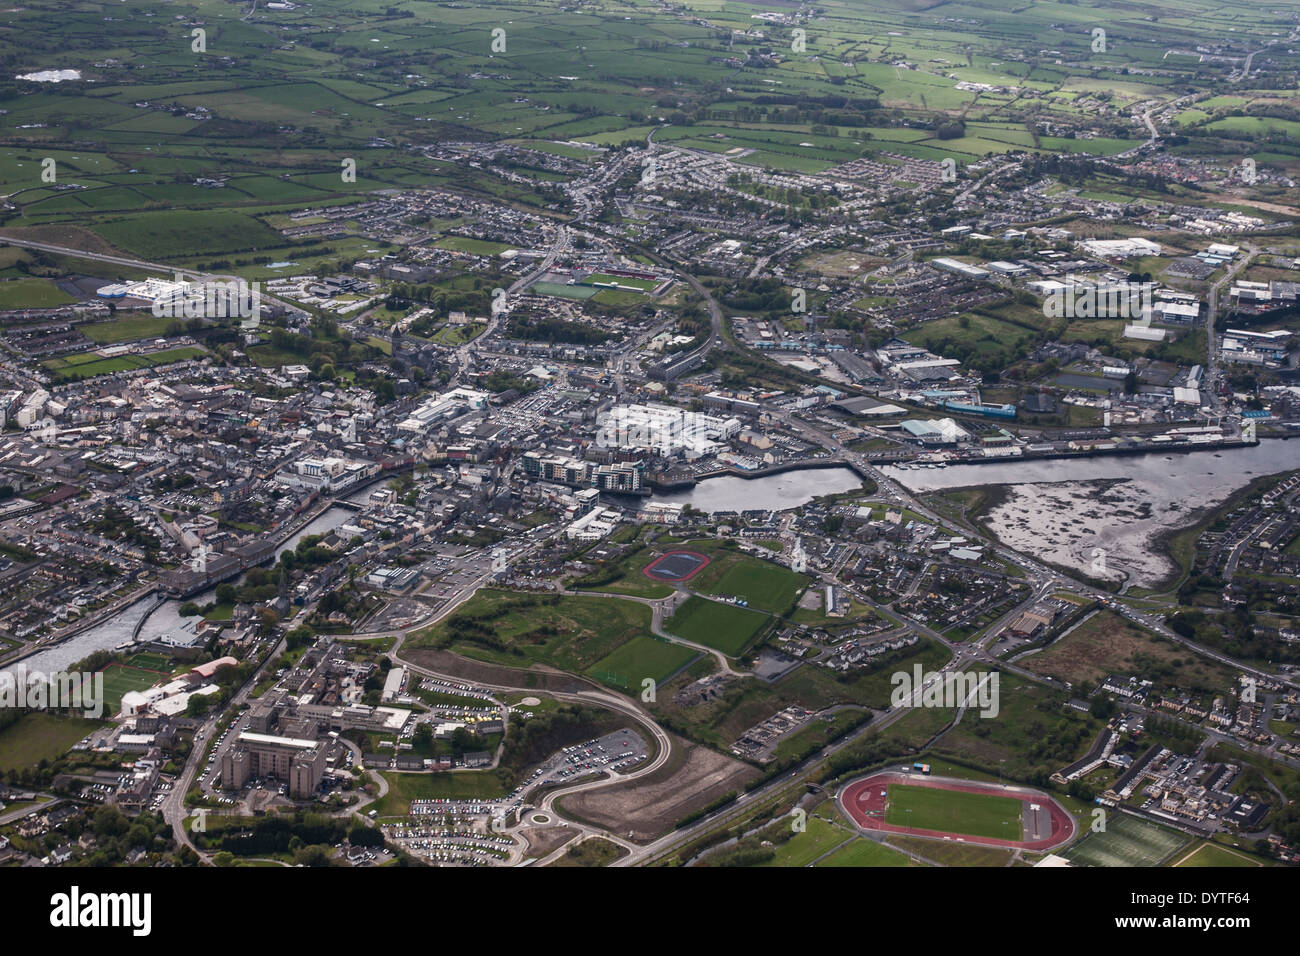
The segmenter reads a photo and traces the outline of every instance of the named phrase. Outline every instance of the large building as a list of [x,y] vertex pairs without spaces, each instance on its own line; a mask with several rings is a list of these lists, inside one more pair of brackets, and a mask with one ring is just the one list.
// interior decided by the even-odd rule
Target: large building
[[1138,256],[1160,256],[1162,248],[1160,244],[1138,237],[1121,239],[1096,239],[1084,240],[1079,244],[1091,254],[1103,258],[1130,258]]
[[951,418],[944,418],[933,420],[907,420],[900,423],[900,428],[911,438],[924,445],[941,444],[953,444],[970,439],[970,433],[966,431]]
[[270,777],[286,782],[291,796],[297,799],[311,799],[319,788],[326,765],[327,745],[315,740],[279,736],[246,731],[240,734],[235,745],[223,755],[221,775],[223,788],[235,790],[240,789],[251,779]]
[[624,450],[649,450],[664,457],[671,457],[681,454],[692,458],[715,453],[723,448],[726,441],[738,434],[742,426],[738,417],[723,418],[692,412],[671,406],[655,404],[615,405],[601,420],[595,443],[601,447],[612,447]]
[[524,473],[528,476],[569,485],[611,492],[636,493],[642,491],[645,465],[641,462],[616,462],[598,465],[592,462],[566,456],[547,455],[536,452],[526,452],[522,459]]
[[402,432],[422,434],[439,424],[454,418],[468,411],[483,409],[489,397],[488,393],[466,388],[457,388],[441,395],[436,395],[426,401],[414,410],[410,416],[398,423],[397,429]]

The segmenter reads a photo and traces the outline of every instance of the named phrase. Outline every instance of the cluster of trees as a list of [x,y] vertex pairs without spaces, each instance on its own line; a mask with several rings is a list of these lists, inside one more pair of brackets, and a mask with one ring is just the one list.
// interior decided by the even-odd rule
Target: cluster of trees
[[[1271,596],[1269,585],[1261,581],[1241,581],[1240,585],[1244,590],[1244,600],[1228,607],[1225,613],[1211,617],[1198,608],[1185,608],[1166,619],[1170,628],[1180,635],[1205,646],[1220,650],[1234,657],[1250,660],[1269,660],[1279,663],[1300,663],[1300,648],[1279,641],[1266,629],[1258,629],[1255,609],[1265,607]],[[1198,590],[1220,591],[1223,583],[1211,575],[1202,575],[1193,579],[1180,590],[1180,600],[1186,595],[1189,601]]]
[[[193,839],[201,848],[218,850],[230,855],[220,860],[228,865],[235,856],[263,856],[275,854],[292,853],[295,862],[308,866],[327,866],[335,845],[351,837],[352,830],[344,819],[311,813],[269,815],[252,819],[242,829],[226,828],[214,832],[193,834]],[[358,833],[360,839],[373,840]]]
[[[491,293],[482,277],[475,277],[472,289],[460,291],[426,284],[393,283],[387,301],[389,309],[403,309],[414,303],[430,307],[443,319],[452,311],[462,311],[472,315],[486,315],[491,309]],[[432,328],[435,318],[431,316],[412,325],[411,329],[418,334],[424,334]]]
[[73,861],[70,865],[81,867],[96,867],[121,865],[132,850],[142,849],[151,854],[168,854],[174,847],[172,827],[163,820],[161,814],[145,812],[132,819],[124,815],[116,806],[106,805],[87,810],[85,815],[72,818],[56,830],[51,831],[38,841],[24,841],[15,837],[15,844],[29,852],[40,853],[51,850],[66,842],[78,840],[88,832],[95,837],[95,842],[88,852]]
[[619,337],[618,333],[605,330],[589,324],[550,317],[511,318],[508,334],[512,337],[528,341],[543,341],[552,344],[560,343],[593,346],[603,344],[606,340]]
[[538,763],[562,748],[613,732],[625,724],[625,719],[606,710],[567,703],[552,711],[538,713],[525,721],[517,714],[512,714],[500,764],[501,768],[517,775],[527,767]]
[[[722,297],[729,307],[749,312],[762,312],[770,315],[792,315],[792,289],[778,279],[772,278],[748,278],[737,281]],[[807,303],[810,309],[812,304]]]

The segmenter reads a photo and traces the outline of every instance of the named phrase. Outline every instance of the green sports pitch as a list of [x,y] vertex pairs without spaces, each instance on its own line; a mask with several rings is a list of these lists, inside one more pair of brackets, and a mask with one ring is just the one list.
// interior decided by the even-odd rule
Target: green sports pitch
[[700,656],[699,651],[652,636],[638,635],[620,646],[589,668],[586,673],[609,685],[628,692],[641,692],[643,679],[650,678],[660,685],[683,667]]
[[1091,832],[1063,854],[1074,866],[1117,867],[1148,867],[1160,865],[1191,842],[1190,838],[1172,829],[1148,822],[1130,814],[1108,812],[1106,830]]
[[673,634],[686,640],[719,650],[730,656],[736,656],[746,647],[768,620],[767,615],[757,612],[691,595],[664,624],[665,628]]
[[166,678],[167,674],[120,664],[110,664],[104,671],[104,699],[105,715],[115,714],[120,709],[122,696],[131,691],[141,691],[153,686]]
[[593,286],[614,287],[625,290],[645,293],[651,291],[659,285],[661,281],[640,279],[631,277],[610,275],[602,273],[595,273],[585,278],[581,284]]
[[890,784],[885,819],[888,824],[926,830],[1017,841],[1022,838],[1022,801],[1014,798],[926,787]]

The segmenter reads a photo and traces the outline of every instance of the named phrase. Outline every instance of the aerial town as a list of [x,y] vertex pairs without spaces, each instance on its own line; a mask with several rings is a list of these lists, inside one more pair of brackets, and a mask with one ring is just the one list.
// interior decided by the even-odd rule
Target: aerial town
[[[637,17],[620,58],[582,46],[539,66],[545,30],[485,4],[313,11],[293,2],[224,11],[184,1],[87,21],[110,32],[73,57],[9,55],[28,72],[0,87],[0,489],[0,867],[43,869],[90,867],[1259,867],[1300,864],[1300,15],[1233,4],[1248,36],[1196,43],[1185,23],[1160,36],[1107,5],[1097,15],[1130,58],[1089,61],[1087,43],[1055,23],[1019,55],[990,11],[973,46],[960,7],[896,14],[888,3],[757,6],[550,4],[573,35]],[[482,52],[424,58],[406,44],[445,18],[484,35]],[[162,42],[200,43],[166,76],[123,64],[120,37]],[[642,55],[688,82],[617,65]],[[15,15],[34,32],[52,4]],[[329,62],[319,85],[301,67]]]

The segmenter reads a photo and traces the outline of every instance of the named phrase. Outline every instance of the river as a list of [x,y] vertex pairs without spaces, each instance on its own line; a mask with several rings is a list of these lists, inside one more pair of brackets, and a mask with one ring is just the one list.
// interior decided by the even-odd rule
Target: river
[[1128,577],[1134,585],[1151,587],[1176,569],[1172,561],[1153,546],[1160,534],[1192,523],[1199,511],[1218,504],[1257,477],[1300,469],[1300,440],[1266,440],[1255,446],[1189,453],[1109,456],[1005,462],[924,469],[882,468],[883,473],[916,493],[971,486],[1006,485],[1006,497],[985,515],[986,525],[1008,546],[1095,577],[1118,581]]
[[651,501],[659,503],[689,504],[697,510],[708,513],[724,511],[765,510],[787,510],[801,506],[818,497],[852,491],[862,487],[862,479],[848,467],[798,469],[756,478],[742,478],[729,475],[704,479],[688,490],[652,496]]
[[[192,618],[182,617],[179,609],[186,601],[166,600],[160,604],[152,597],[135,603],[108,619],[63,642],[40,651],[23,661],[29,669],[45,672],[65,669],[97,650],[110,650],[131,637],[137,624],[148,615],[140,633],[142,639],[170,633]],[[312,534],[323,534],[345,523],[357,513],[346,508],[331,506],[288,539],[276,552],[276,557],[295,548],[300,540]],[[215,600],[215,588],[185,599],[201,606]]]

